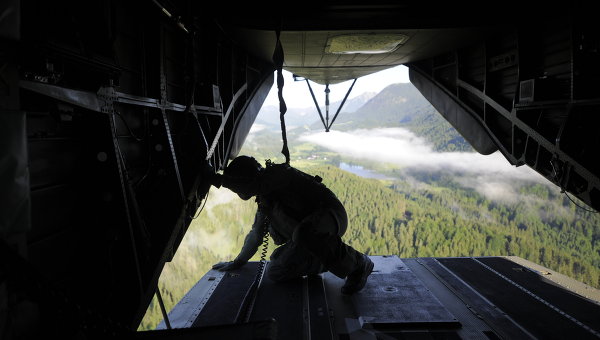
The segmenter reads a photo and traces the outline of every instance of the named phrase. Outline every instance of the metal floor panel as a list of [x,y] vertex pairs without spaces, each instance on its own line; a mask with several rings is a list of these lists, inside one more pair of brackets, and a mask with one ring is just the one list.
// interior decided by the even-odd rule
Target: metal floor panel
[[478,261],[492,268],[497,272],[527,290],[533,293],[540,298],[550,303],[562,312],[571,316],[597,332],[600,332],[600,317],[598,314],[600,307],[597,303],[587,299],[579,297],[548,280],[543,276],[505,258],[493,257],[487,257],[485,258],[477,258]]
[[[518,323],[536,337],[547,339],[555,338],[570,339],[599,339],[597,333],[552,305],[552,301],[543,300],[533,292],[528,291],[499,275],[493,270],[482,265],[477,258],[438,258],[439,262],[455,273],[468,284],[510,316]],[[572,299],[579,299],[574,294]]]
[[[221,280],[227,273],[211,269],[198,281],[176,305],[169,314],[169,320],[172,328],[190,328],[193,324],[219,284]],[[157,327],[158,330],[167,329],[164,319]]]
[[[265,271],[250,319],[255,321],[260,320],[274,319],[277,323],[277,339],[285,339],[294,340],[305,339],[304,332],[304,311],[303,296],[302,292],[303,288],[303,279],[297,279],[279,283],[271,281]],[[269,265],[267,265],[265,270],[269,271]]]
[[371,274],[363,290],[352,296],[354,306],[363,327],[376,329],[393,328],[403,329],[412,328],[459,328],[461,323],[452,315],[403,262],[400,258],[393,256],[372,256],[377,271]]
[[[488,326],[497,337],[504,339],[535,339],[535,337],[528,332],[505,313],[483,296],[454,273],[445,267],[435,258],[417,258],[412,261],[417,261],[431,273],[429,277],[421,275],[426,284],[431,285],[441,284],[445,287],[436,293],[442,296],[448,296],[452,295],[459,299],[468,310]],[[467,313],[456,313],[455,315],[460,318],[462,325],[468,327],[470,321],[464,321],[464,317]],[[448,308],[456,308],[463,309],[447,302],[448,297],[442,299]],[[477,329],[484,332],[487,336],[491,334],[477,324]],[[471,316],[466,316],[470,320]],[[461,332],[466,331],[462,328]]]
[[[461,339],[476,340],[490,340],[490,334],[495,333],[494,329],[472,303],[442,279],[440,275],[429,265],[425,261],[428,259],[420,258],[401,259],[411,270],[440,301],[461,323],[461,327],[456,332]],[[520,336],[521,340],[527,337]]]
[[[540,279],[539,274],[525,269],[518,264],[500,257],[460,258],[418,258],[402,259],[394,256],[370,256],[375,265],[365,287],[350,297],[340,293],[345,281],[328,272],[283,283],[272,282],[264,276],[250,315],[250,322],[274,320],[275,339],[328,339],[351,340],[403,339],[439,339],[452,340],[560,338],[596,339],[600,312],[600,305],[553,284]],[[202,327],[232,324],[243,300],[256,275],[257,262],[252,262],[243,267],[217,277],[215,271],[209,271],[171,312],[176,327]],[[192,324],[189,317],[199,315]]]
[[231,271],[225,274],[199,314],[192,327],[199,327],[229,324],[234,323],[241,304],[248,289],[254,280],[257,269],[257,262],[252,262],[240,268]]
[[370,256],[374,263],[374,271],[369,278],[364,289],[351,296],[341,294],[340,289],[345,281],[329,273],[324,273],[324,279],[329,306],[334,316],[334,329],[340,339],[360,340],[383,339],[461,339],[457,332],[462,325],[427,288],[419,278],[396,256]]

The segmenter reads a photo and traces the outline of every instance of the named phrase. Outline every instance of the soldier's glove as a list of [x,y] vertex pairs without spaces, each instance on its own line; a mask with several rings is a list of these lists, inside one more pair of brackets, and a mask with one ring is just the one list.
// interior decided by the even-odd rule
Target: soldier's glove
[[236,269],[244,265],[244,263],[236,261],[230,261],[226,262],[220,262],[214,265],[213,265],[212,269],[215,269],[221,271],[227,271]]

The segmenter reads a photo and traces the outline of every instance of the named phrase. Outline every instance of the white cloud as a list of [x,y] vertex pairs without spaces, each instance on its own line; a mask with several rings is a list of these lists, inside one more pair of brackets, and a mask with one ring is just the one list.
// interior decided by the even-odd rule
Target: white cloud
[[205,210],[209,210],[216,206],[223,204],[226,204],[235,199],[240,199],[235,193],[228,189],[224,187],[219,188],[211,187],[208,196],[206,203]]
[[507,201],[513,200],[517,191],[514,187],[515,181],[531,181],[541,183],[549,183],[547,180],[527,166],[517,167],[513,166],[498,152],[485,156],[477,153],[467,152],[435,152],[425,140],[402,128],[380,128],[367,130],[363,129],[346,132],[335,131],[314,133],[302,136],[301,140],[317,144],[344,155],[356,158],[395,164],[407,170],[447,171],[459,176],[456,180],[463,185],[474,189],[490,198]]
[[258,123],[254,123],[251,127],[248,136],[250,137],[253,135],[251,134],[258,132],[267,128],[267,126],[263,124]]

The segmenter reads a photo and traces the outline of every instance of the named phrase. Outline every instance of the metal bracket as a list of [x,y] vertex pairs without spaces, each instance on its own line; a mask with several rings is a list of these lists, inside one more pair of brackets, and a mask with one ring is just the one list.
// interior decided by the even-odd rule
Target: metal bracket
[[[112,102],[159,109],[163,108],[170,111],[183,112],[186,110],[186,106],[181,104],[161,100],[153,98],[137,96],[117,91],[114,87],[104,87],[97,93],[71,89],[54,85],[26,80],[20,80],[19,87],[74,105],[96,112],[102,112],[99,101],[99,94],[101,90],[104,93],[110,90]],[[190,109],[191,112],[195,112],[206,115],[222,116],[222,108],[216,106],[212,107],[197,105],[193,105]]]
[[222,116],[222,122],[214,138],[210,148],[208,151],[205,160],[209,160],[212,156],[218,143],[220,137],[228,120],[228,118],[232,111],[237,101],[240,97],[247,89],[247,84],[244,84],[235,94],[224,116]]
[[176,154],[174,146],[171,132],[165,105],[161,105],[167,102],[166,97],[167,97],[166,86],[166,77],[163,73],[161,76],[161,97],[160,106],[164,125],[171,154],[177,180],[178,185],[183,205],[186,202],[184,189],[180,173]]
[[356,82],[357,78],[355,78],[352,83],[347,92],[330,123],[329,120],[329,95],[330,91],[329,88],[329,84],[326,84],[325,95],[326,93],[326,118],[324,119],[320,108],[308,79],[305,79],[314,102],[326,132],[329,132],[331,127],[336,119],[346,101],[348,96],[352,90],[354,85]]
[[138,252],[133,229],[133,225],[126,185],[127,178],[125,166],[122,159],[116,130],[114,102],[116,98],[114,88],[110,87],[106,87],[99,90],[97,96],[97,101],[99,112],[107,114],[109,119],[114,151],[122,192],[123,200],[131,241],[134,260],[136,267],[136,272],[138,281],[140,297],[142,296],[144,290]]

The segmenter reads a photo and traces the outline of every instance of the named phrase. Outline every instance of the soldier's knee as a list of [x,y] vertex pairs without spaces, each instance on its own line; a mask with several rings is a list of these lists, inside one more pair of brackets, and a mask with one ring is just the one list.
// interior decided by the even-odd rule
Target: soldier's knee
[[299,226],[295,229],[292,238],[293,242],[302,246],[310,245],[315,238],[316,233],[312,224],[307,223]]

